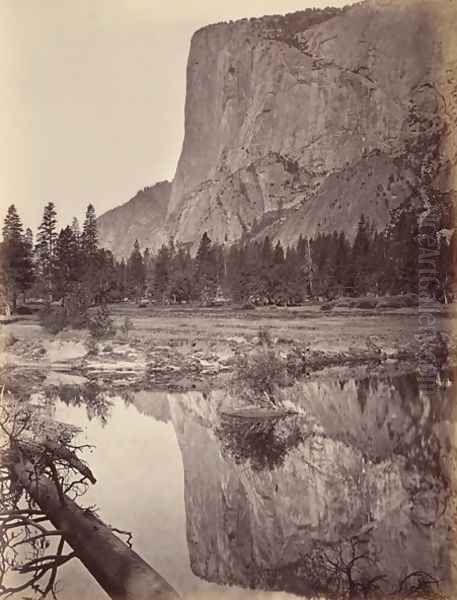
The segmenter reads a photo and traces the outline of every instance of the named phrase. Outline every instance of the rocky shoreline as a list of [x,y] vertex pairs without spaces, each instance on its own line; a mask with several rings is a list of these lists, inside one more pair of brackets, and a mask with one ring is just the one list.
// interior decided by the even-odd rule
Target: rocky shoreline
[[[136,338],[87,343],[80,339],[61,339],[57,338],[50,340],[10,340],[7,345],[3,339],[3,351],[0,356],[1,378],[5,385],[17,378],[34,383],[33,374],[57,373],[117,389],[164,389],[172,391],[183,391],[208,387],[223,387],[235,370],[240,357],[253,355],[268,349],[281,361],[294,378],[311,377],[320,372],[341,367],[347,369],[365,366],[374,369],[399,367],[412,371],[420,359],[422,348],[414,341],[408,341],[398,348],[382,348],[368,341],[356,348],[326,350],[309,348],[303,344],[285,342],[273,338],[266,343],[257,337],[249,340],[242,336],[221,340],[213,345],[200,343],[155,345]],[[427,348],[429,357],[433,356],[434,366],[451,367],[455,365],[456,349],[455,341],[448,344],[442,339],[431,338]]]

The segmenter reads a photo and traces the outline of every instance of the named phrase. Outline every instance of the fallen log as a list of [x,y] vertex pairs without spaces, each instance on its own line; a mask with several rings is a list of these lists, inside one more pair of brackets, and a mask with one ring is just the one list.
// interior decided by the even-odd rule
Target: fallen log
[[18,456],[11,466],[17,478],[56,529],[60,531],[63,537],[79,559],[100,585],[113,600],[177,600],[179,596],[166,580],[149,565],[125,543],[115,535],[111,529],[94,515],[90,510],[82,508],[67,496],[62,499],[62,492],[58,490],[53,480],[43,473],[37,472],[31,461],[18,452]]

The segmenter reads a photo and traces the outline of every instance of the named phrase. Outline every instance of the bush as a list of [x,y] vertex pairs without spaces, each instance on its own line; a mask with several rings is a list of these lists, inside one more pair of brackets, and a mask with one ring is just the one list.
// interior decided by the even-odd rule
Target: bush
[[16,308],[16,314],[21,315],[31,315],[38,311],[36,310],[38,309],[28,306],[23,305]]
[[96,356],[98,353],[98,345],[96,341],[93,337],[89,337],[86,341],[85,344],[88,351],[88,355],[91,356]]
[[386,296],[380,299],[378,303],[379,308],[389,309],[406,308],[414,307],[418,305],[418,296],[413,294],[407,294],[403,295],[391,296]]
[[253,396],[257,400],[264,398],[274,403],[275,393],[278,387],[287,385],[289,380],[286,362],[279,357],[273,350],[264,350],[266,349],[247,355],[240,355],[237,359],[233,379],[237,392],[241,395]]
[[256,306],[255,305],[252,301],[249,301],[242,303],[240,308],[243,310],[255,310]]
[[40,325],[49,333],[55,335],[64,329],[67,323],[67,317],[66,312],[64,308],[60,306],[47,306],[40,312],[39,319]]
[[375,298],[364,298],[354,302],[354,307],[360,309],[374,309],[376,308],[378,304],[378,300]]
[[88,309],[88,300],[81,294],[72,294],[66,299],[65,308],[67,315],[67,323],[74,329],[82,329],[87,327],[89,318]]
[[96,340],[105,339],[114,336],[115,332],[116,331],[107,305],[100,306],[89,319],[88,325],[91,336]]
[[264,346],[271,347],[273,343],[270,331],[268,328],[264,327],[261,326],[258,331],[258,340],[259,344]]
[[0,334],[0,351],[3,351],[12,346],[18,341],[16,337],[10,332],[1,331]]
[[125,336],[128,336],[130,332],[134,329],[134,326],[132,320],[127,316],[126,316],[123,321],[119,329],[120,333]]

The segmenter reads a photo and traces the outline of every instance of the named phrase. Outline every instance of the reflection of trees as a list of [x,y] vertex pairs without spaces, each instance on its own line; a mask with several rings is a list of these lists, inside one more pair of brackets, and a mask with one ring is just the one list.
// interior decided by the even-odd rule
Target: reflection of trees
[[369,534],[355,536],[335,542],[326,542],[314,541],[310,549],[298,560],[294,563],[277,569],[272,575],[272,580],[266,582],[281,589],[283,588],[298,594],[325,594],[340,598],[373,597],[379,590],[379,585],[385,578],[376,567],[376,551],[370,541]]
[[282,465],[288,453],[304,441],[304,435],[296,417],[285,416],[258,418],[247,418],[240,416],[226,415],[221,417],[221,422],[215,433],[221,442],[222,453],[232,459],[238,464],[250,462],[252,469],[258,471],[265,469],[272,469]]
[[[376,547],[371,540],[369,531],[364,534],[353,536],[333,542],[313,541],[311,547],[295,562],[266,572],[264,584],[268,589],[285,589],[298,595],[317,595],[324,594],[328,597],[340,599],[371,599],[386,600],[386,598],[404,599],[409,598],[437,598],[436,594],[439,581],[430,574],[423,571],[415,571],[407,574],[399,582],[387,581],[387,576],[380,571]],[[388,594],[385,589],[386,582],[392,591]]]
[[68,406],[84,406],[86,409],[88,420],[96,419],[100,420],[101,424],[105,427],[110,417],[110,411],[113,405],[106,390],[102,390],[100,386],[94,382],[88,382],[83,385],[75,385],[69,384],[48,388],[45,393],[50,400],[59,399]]
[[[61,424],[60,430],[56,430],[56,422],[48,430],[38,431],[38,421],[34,418],[32,405],[26,402],[19,402],[10,397],[4,399],[2,393],[1,403],[0,428],[3,433],[0,450],[0,597],[43,598],[49,595],[56,597],[56,581],[58,569],[74,557],[80,560],[110,597],[117,600],[126,600],[133,597],[137,600],[148,600],[152,589],[164,600],[174,600],[178,597],[169,584],[131,549],[131,534],[108,526],[99,519],[91,507],[81,508],[76,501],[86,491],[88,483],[95,483],[95,478],[90,469],[78,456],[83,447],[74,445],[73,441],[75,430]],[[127,534],[127,544],[112,533]],[[47,435],[53,429],[54,436]]]
[[[378,463],[390,457],[397,456],[403,458],[405,471],[426,473],[428,477],[439,479],[446,488],[451,478],[443,462],[443,458],[451,449],[451,440],[446,424],[453,419],[453,374],[441,373],[434,389],[421,390],[415,372],[398,376],[377,378],[364,377],[355,381],[355,396],[350,392],[340,398],[336,387],[326,389],[318,396],[309,396],[311,410],[328,435],[357,449],[371,461]],[[436,427],[441,423],[442,427]]]

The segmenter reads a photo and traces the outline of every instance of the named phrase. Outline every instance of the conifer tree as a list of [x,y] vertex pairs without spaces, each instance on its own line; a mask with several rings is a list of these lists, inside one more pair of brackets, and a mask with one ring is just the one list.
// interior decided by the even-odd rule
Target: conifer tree
[[8,209],[5,219],[2,231],[3,235],[3,240],[0,246],[0,274],[2,294],[7,313],[16,311],[17,300],[20,293],[24,293],[32,286],[34,274],[33,272],[32,251],[24,233],[22,223],[14,205],[11,205]]
[[54,278],[54,293],[58,299],[62,299],[64,304],[67,296],[71,293],[76,291],[81,271],[81,264],[79,255],[78,242],[73,231],[72,227],[68,226],[60,231],[56,244]]
[[21,221],[14,204],[9,206],[2,230],[3,240],[4,242],[13,241],[17,243],[22,239],[23,233],[23,227]]
[[52,300],[54,271],[55,265],[55,250],[57,239],[57,215],[55,207],[53,203],[49,202],[44,209],[42,221],[38,229],[37,244],[36,248],[39,276],[48,300]]
[[80,225],[78,220],[75,216],[72,221],[71,227],[75,241],[76,240],[79,246],[81,239],[81,234]]
[[135,240],[134,246],[127,265],[129,281],[129,287],[133,290],[137,303],[143,295],[145,283],[145,269],[139,243],[138,240]]
[[215,297],[217,289],[217,265],[216,256],[212,246],[211,240],[205,231],[201,238],[196,257],[196,279],[197,287],[200,298],[203,302],[209,302]]
[[154,273],[154,296],[161,302],[166,302],[170,279],[170,268],[171,254],[170,249],[167,245],[163,244],[159,251],[155,262]]
[[87,259],[93,258],[97,252],[98,246],[98,235],[95,208],[90,203],[87,208],[81,236],[82,251]]

